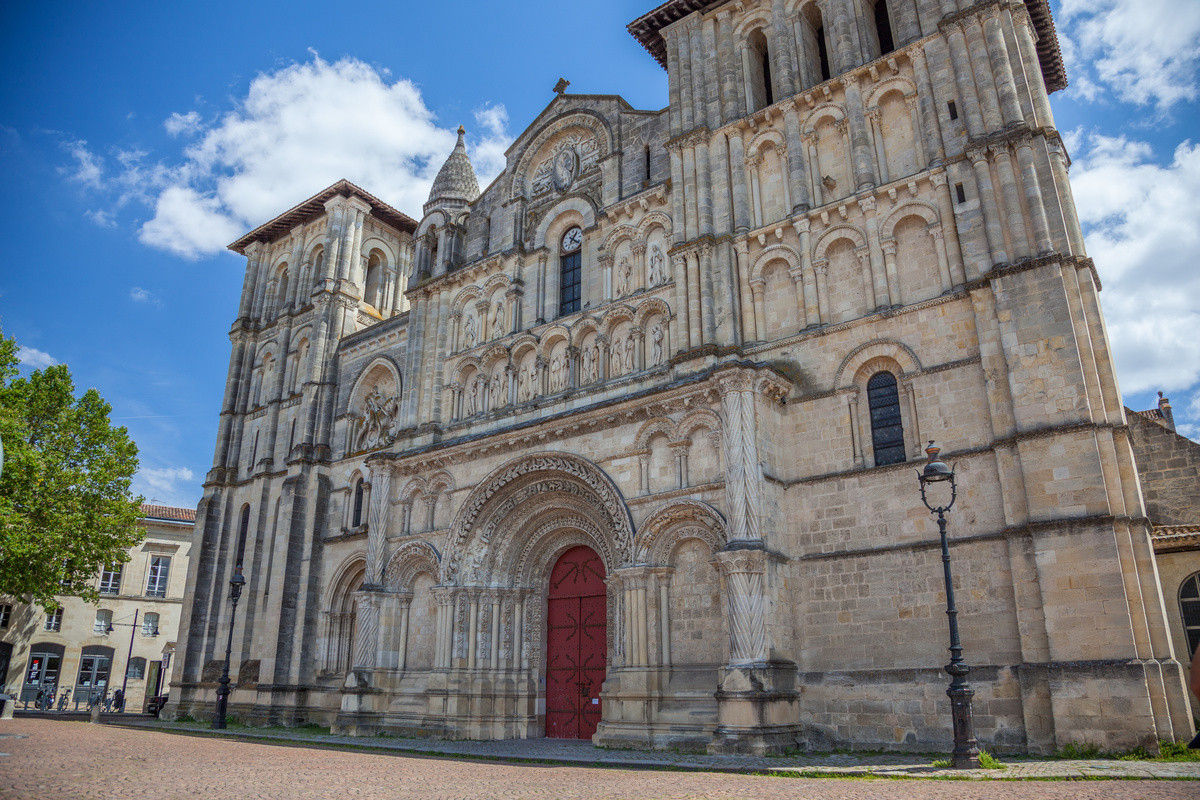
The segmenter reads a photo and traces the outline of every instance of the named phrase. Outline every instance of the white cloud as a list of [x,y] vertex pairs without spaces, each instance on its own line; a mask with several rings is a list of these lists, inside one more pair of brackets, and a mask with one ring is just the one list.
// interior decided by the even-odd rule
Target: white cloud
[[1087,101],[1100,97],[1100,83],[1121,100],[1139,105],[1153,104],[1162,112],[1176,104],[1196,100],[1198,93],[1196,71],[1200,58],[1200,3],[1189,0],[1064,0],[1059,17],[1060,39],[1075,95]]
[[[407,80],[390,80],[385,73],[351,57],[332,63],[314,59],[257,76],[234,108],[206,128],[196,112],[172,115],[166,122],[167,130],[190,131],[197,137],[183,151],[181,163],[146,165],[141,157],[129,158],[119,182],[125,199],[141,199],[154,206],[154,216],[139,230],[142,243],[189,258],[218,252],[243,232],[266,221],[341,178],[347,178],[401,210],[418,216],[435,174],[454,145],[455,133],[438,126],[416,87]],[[507,115],[503,106],[488,106],[475,114],[480,135],[469,136],[481,185],[487,185],[504,166],[503,152],[511,141],[506,132]]]
[[135,302],[154,302],[155,299],[152,293],[140,287],[133,287],[130,292],[130,298]]
[[23,346],[18,346],[18,359],[21,365],[35,369],[41,369],[61,363],[46,352],[31,347]]
[[185,467],[167,467],[165,468],[141,468],[134,477],[132,487],[133,493],[143,495],[149,502],[187,507],[194,506],[199,494],[199,487],[191,485],[195,479],[194,471]]
[[199,113],[193,110],[183,114],[177,112],[172,114],[163,124],[168,134],[174,137],[181,135],[180,134],[191,135],[199,131],[201,126]]
[[90,188],[97,189],[101,187],[103,174],[103,161],[89,150],[86,140],[74,140],[63,143],[62,147],[76,160],[73,166],[61,168],[60,172],[67,175],[73,180]]
[[1196,331],[1200,329],[1200,270],[1196,270],[1194,254],[1200,249],[1200,218],[1194,210],[1200,206],[1200,146],[1187,141],[1178,145],[1169,164],[1158,164],[1150,144],[1123,138],[1091,134],[1079,134],[1081,154],[1076,157],[1072,172],[1073,191],[1090,252],[1096,262],[1105,288],[1101,296],[1122,390],[1129,394],[1156,389],[1177,393],[1176,414],[1200,423],[1200,401],[1193,393],[1200,392],[1200,348],[1196,344]]
[[85,212],[85,216],[97,225],[106,228],[112,228],[116,226],[115,216],[113,212],[100,209]]

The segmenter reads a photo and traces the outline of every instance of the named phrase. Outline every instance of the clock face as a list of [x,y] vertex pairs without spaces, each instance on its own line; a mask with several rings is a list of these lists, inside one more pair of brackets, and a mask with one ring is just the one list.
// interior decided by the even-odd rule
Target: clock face
[[579,249],[582,242],[582,229],[576,226],[569,229],[562,238],[562,253],[569,253]]

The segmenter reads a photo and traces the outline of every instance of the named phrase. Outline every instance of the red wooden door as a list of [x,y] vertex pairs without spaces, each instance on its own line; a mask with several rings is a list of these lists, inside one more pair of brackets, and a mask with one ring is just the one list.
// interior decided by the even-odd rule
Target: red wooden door
[[606,637],[607,629],[605,571],[603,563],[594,551],[583,545],[563,553],[551,572],[549,588],[547,629],[547,655],[546,736],[553,738],[589,739],[594,734],[601,715],[599,692],[605,677],[607,648]]

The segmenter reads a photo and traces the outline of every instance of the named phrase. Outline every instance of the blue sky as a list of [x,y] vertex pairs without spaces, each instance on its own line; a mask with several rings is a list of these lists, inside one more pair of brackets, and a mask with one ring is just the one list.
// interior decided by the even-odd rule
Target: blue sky
[[[22,344],[26,368],[68,363],[80,387],[97,387],[142,448],[137,490],[159,503],[194,505],[209,466],[229,354],[227,332],[236,312],[245,261],[225,251],[224,244],[338,179],[347,177],[415,217],[460,122],[484,183],[501,169],[505,145],[548,103],[560,75],[572,81],[570,92],[622,94],[634,107],[657,108],[666,104],[666,75],[623,29],[658,0],[573,4],[545,2],[432,4],[363,2],[338,8],[302,1],[287,3],[75,3],[68,14],[53,4],[9,4],[4,13],[0,107],[0,169],[6,254],[0,273],[0,324]],[[1051,97],[1058,124],[1071,148],[1075,194],[1104,286],[1102,297],[1127,405],[1148,409],[1160,387],[1170,395],[1181,430],[1200,440],[1200,274],[1193,255],[1200,250],[1200,154],[1197,144],[1197,69],[1200,58],[1200,4],[1189,0],[1068,0],[1053,3],[1072,87]]]

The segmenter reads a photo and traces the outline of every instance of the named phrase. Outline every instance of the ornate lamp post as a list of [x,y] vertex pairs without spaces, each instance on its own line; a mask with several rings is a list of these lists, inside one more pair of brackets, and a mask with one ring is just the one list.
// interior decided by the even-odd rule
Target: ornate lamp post
[[[954,746],[952,761],[954,768],[980,768],[979,751],[973,729],[971,701],[974,693],[966,678],[971,668],[964,662],[959,634],[946,529],[946,514],[954,504],[957,492],[955,472],[937,457],[940,450],[931,440],[925,451],[929,461],[918,475],[922,501],[931,512],[937,515],[940,536],[950,636],[951,663],[944,668],[952,680],[947,691],[952,707]],[[930,484],[949,482],[950,496],[945,505],[932,505],[926,491]]]
[[222,674],[217,694],[216,710],[211,725],[211,729],[225,729],[228,699],[230,692],[230,681],[229,672],[234,622],[238,601],[245,582],[240,565],[238,565],[233,576],[230,580],[230,598],[232,605],[226,651]]

